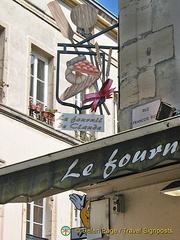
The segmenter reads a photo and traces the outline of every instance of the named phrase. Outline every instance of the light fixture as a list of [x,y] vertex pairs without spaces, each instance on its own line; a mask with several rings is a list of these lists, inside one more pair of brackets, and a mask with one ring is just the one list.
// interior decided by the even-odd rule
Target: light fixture
[[180,180],[178,181],[176,181],[171,183],[161,190],[160,189],[160,193],[166,194],[172,196],[180,196]]
[[161,102],[156,116],[156,120],[162,120],[167,118],[172,117],[176,109],[177,108],[172,107],[170,104],[163,102]]

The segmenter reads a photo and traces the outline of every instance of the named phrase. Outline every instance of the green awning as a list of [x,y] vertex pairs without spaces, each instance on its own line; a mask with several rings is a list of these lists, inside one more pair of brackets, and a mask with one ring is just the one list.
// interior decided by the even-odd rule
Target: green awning
[[45,197],[69,190],[96,183],[123,176],[128,174],[146,171],[155,167],[175,163],[180,161],[180,115],[172,118],[152,124],[127,131],[102,139],[43,156],[5,167],[0,169],[0,204],[4,204],[10,202],[24,202],[31,201],[40,197]]

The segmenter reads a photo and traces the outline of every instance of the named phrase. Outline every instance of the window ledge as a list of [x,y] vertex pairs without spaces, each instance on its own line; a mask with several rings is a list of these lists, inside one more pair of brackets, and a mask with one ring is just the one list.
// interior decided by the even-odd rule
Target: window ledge
[[34,236],[30,234],[26,234],[26,240],[47,240],[49,239],[45,238]]
[[0,114],[2,114],[19,122],[33,128],[46,134],[59,140],[61,140],[70,144],[73,146],[75,146],[84,143],[83,141],[79,140],[78,139],[60,131],[54,129],[53,127],[42,122],[29,116],[18,111],[5,105],[1,104],[0,105]]

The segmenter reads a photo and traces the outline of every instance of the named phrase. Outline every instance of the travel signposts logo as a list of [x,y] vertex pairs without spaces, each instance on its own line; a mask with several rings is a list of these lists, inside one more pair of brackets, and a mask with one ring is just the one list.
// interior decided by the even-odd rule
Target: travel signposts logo
[[71,231],[70,227],[66,226],[63,226],[61,229],[61,233],[63,236],[67,236],[70,235]]

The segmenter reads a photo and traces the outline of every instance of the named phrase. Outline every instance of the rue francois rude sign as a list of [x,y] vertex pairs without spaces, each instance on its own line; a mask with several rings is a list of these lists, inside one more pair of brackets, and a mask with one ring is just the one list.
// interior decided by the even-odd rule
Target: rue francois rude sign
[[86,114],[77,114],[59,113],[55,113],[55,129],[58,130],[65,130],[82,131],[86,131],[103,132],[104,130],[104,115],[96,115],[90,114],[92,115]]

